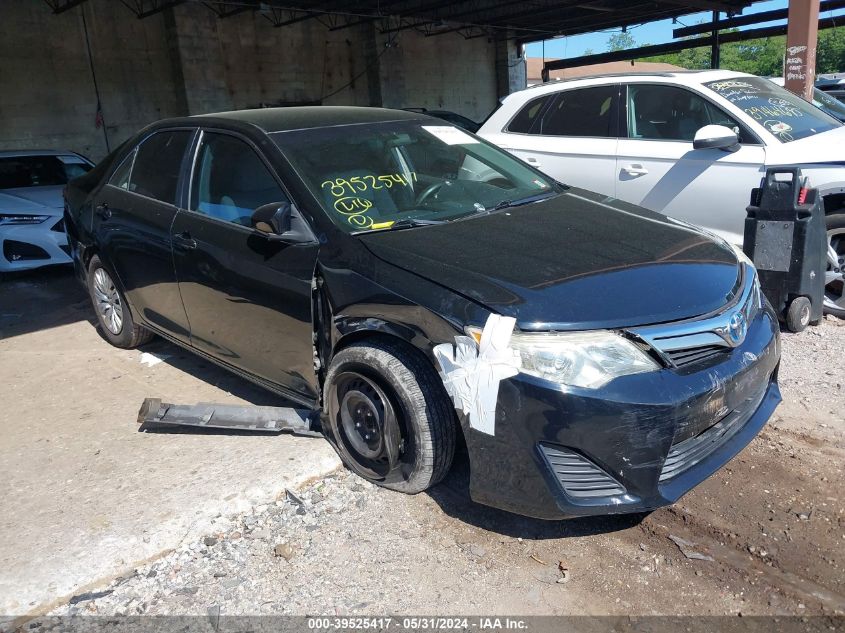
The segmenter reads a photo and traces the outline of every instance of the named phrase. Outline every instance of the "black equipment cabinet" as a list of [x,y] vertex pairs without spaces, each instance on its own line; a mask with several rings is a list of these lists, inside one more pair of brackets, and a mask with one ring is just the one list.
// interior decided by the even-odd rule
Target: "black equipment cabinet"
[[743,250],[757,268],[763,292],[790,330],[801,331],[810,324],[818,324],[822,318],[826,256],[826,235],[823,203],[817,190],[808,188],[799,168],[795,167],[768,168],[760,187],[753,190],[745,224]]

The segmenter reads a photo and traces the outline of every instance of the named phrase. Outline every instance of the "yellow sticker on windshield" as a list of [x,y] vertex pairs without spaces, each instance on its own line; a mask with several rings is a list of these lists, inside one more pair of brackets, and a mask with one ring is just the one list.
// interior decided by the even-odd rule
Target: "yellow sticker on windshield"
[[370,226],[371,229],[379,229],[388,228],[396,222],[392,220],[390,221],[383,222],[377,223],[375,223]]

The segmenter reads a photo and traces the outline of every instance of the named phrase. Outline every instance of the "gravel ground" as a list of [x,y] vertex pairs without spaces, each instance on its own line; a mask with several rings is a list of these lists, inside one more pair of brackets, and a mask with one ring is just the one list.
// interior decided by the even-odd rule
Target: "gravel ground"
[[826,318],[821,327],[783,336],[783,360],[780,377],[785,400],[761,435],[731,463],[676,504],[648,515],[546,522],[519,517],[473,504],[466,496],[466,456],[460,456],[448,480],[428,493],[411,497],[380,489],[342,470],[244,515],[217,518],[216,529],[115,581],[54,610],[51,615],[84,614],[115,615],[154,614],[242,615],[269,614],[440,614],[481,613],[541,614],[753,614],[842,615],[845,611],[845,516],[843,504],[845,449],[845,322]]

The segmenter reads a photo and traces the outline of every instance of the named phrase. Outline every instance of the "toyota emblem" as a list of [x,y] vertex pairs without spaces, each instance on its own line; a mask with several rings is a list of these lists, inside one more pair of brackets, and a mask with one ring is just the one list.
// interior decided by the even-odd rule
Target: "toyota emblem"
[[728,334],[730,341],[733,345],[738,345],[744,340],[747,330],[747,322],[743,312],[736,312],[731,317],[728,324]]

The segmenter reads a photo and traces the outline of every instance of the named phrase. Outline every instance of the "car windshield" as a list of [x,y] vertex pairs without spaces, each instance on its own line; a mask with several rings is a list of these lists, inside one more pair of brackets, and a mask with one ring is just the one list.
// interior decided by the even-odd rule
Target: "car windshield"
[[528,203],[557,194],[561,190],[552,179],[542,176],[517,159],[458,128],[441,121],[415,120],[329,127],[275,133],[271,135],[335,223],[347,232],[383,230],[453,220],[511,206]]
[[842,120],[845,120],[845,105],[837,99],[829,95],[823,91],[817,88],[814,88],[813,97],[813,104],[818,107],[822,108],[828,113]]
[[705,82],[705,86],[727,101],[743,110],[746,114],[763,126],[780,141],[784,143],[804,138],[842,126],[838,121],[806,101],[767,79],[756,77],[738,77],[733,79]]
[[80,157],[72,155],[27,155],[25,156],[0,157],[0,189],[6,189],[65,185],[70,180],[82,175],[91,169],[90,165]]

